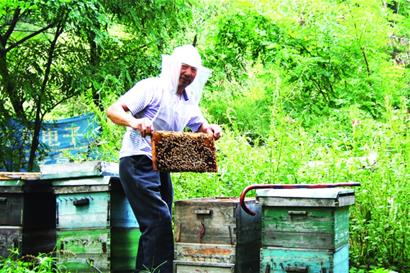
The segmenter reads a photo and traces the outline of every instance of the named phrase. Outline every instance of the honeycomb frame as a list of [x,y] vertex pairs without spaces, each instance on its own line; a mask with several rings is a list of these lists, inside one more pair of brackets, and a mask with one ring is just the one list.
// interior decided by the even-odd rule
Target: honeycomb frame
[[158,171],[179,172],[217,172],[217,167],[214,140],[213,135],[202,133],[180,132],[160,131],[155,131],[152,135],[151,140],[153,169]]

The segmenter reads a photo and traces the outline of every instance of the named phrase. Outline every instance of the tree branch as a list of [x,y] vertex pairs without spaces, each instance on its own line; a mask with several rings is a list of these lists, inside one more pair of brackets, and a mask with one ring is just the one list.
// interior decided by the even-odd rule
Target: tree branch
[[48,25],[44,27],[43,28],[36,31],[25,37],[11,45],[7,48],[4,50],[7,52],[18,46],[31,38],[41,33],[50,28],[55,26],[56,22],[53,22]]
[[19,9],[21,8],[17,8],[14,13],[12,20],[8,29],[5,34],[3,38],[4,46],[5,48],[6,46],[7,40],[8,40],[12,33],[19,19],[21,10]]
[[56,107],[60,104],[71,98],[76,97],[74,96],[78,95],[78,94],[74,92],[70,94],[60,100],[56,102],[52,105],[49,107],[48,107],[46,111],[42,112],[42,116],[46,115],[45,114],[50,112]]
[[368,76],[372,75],[371,74],[371,73],[367,57],[367,55],[363,46],[361,46],[360,49],[365,62],[366,67]]

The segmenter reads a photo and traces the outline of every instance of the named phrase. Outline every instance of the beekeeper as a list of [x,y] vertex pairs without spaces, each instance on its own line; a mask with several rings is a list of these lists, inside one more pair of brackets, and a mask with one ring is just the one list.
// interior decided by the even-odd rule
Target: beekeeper
[[139,243],[136,267],[136,272],[156,269],[163,273],[172,273],[172,266],[174,251],[173,237],[171,220],[172,216],[173,189],[170,174],[166,172],[160,172],[152,170],[152,159],[150,135],[154,130],[181,131],[188,126],[192,131],[212,134],[216,140],[221,136],[221,128],[215,124],[209,124],[203,116],[198,106],[203,88],[210,75],[210,70],[202,66],[201,58],[196,48],[190,44],[175,48],[171,55],[162,55],[162,70],[160,76],[145,79],[140,81],[108,108],[107,115],[114,123],[127,127],[120,152],[120,179],[125,192],[140,226],[142,234]]

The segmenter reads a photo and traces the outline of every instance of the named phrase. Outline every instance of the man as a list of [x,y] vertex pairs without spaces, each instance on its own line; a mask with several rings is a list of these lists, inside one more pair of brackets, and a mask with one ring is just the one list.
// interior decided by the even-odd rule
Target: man
[[120,179],[125,192],[138,221],[142,233],[139,244],[136,267],[136,272],[147,270],[164,273],[172,273],[172,265],[174,249],[173,244],[172,221],[172,213],[173,189],[169,173],[153,171],[150,139],[150,135],[154,130],[181,131],[188,126],[192,131],[212,134],[216,140],[221,136],[221,128],[215,124],[209,124],[202,115],[198,105],[201,95],[202,89],[210,74],[209,70],[202,66],[201,58],[196,48],[190,45],[175,48],[171,56],[162,55],[162,70],[159,77],[145,79],[139,82],[116,102],[108,108],[107,115],[114,123],[128,127],[123,139],[120,155]]

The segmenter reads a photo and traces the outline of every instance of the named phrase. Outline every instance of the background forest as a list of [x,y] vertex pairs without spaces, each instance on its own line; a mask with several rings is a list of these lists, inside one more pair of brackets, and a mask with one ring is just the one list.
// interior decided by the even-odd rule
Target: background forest
[[[356,181],[363,185],[356,189],[356,205],[351,209],[350,264],[357,269],[387,268],[401,272],[410,270],[410,230],[409,226],[410,176],[409,166],[410,52],[410,0],[313,0],[213,1],[153,0],[149,1],[77,0],[0,1],[0,169],[17,170],[35,170],[48,148],[40,145],[39,134],[43,121],[70,117],[91,112],[95,113],[102,130],[92,148],[101,160],[116,161],[124,129],[107,121],[104,109],[141,79],[159,74],[162,54],[169,54],[175,46],[193,42],[195,38],[205,64],[214,72],[204,91],[201,106],[208,120],[222,125],[225,134],[217,143],[219,172],[215,174],[173,173],[176,199],[217,196],[238,196],[246,185],[258,183],[324,183]],[[27,128],[17,141],[15,124],[15,120]],[[15,148],[23,142],[29,144],[30,152]],[[86,153],[71,160],[87,160]]]

